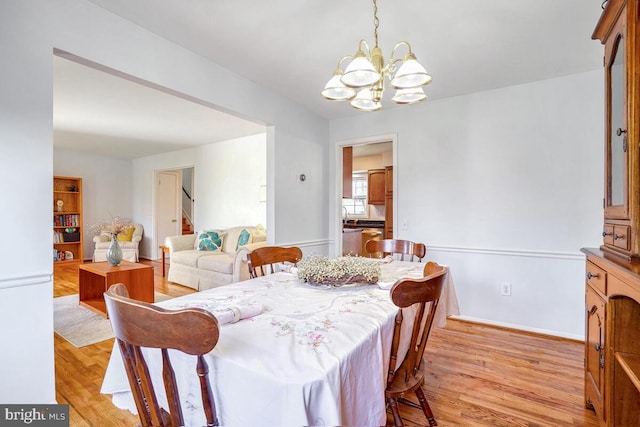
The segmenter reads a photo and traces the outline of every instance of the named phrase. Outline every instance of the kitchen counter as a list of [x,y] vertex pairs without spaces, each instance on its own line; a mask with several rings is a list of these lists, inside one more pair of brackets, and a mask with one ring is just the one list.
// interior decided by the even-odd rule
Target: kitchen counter
[[384,220],[357,219],[356,219],[351,219],[347,220],[343,220],[343,228],[377,228],[384,229],[385,224]]
[[361,228],[343,228],[343,233],[350,233],[357,232],[361,232],[364,230]]

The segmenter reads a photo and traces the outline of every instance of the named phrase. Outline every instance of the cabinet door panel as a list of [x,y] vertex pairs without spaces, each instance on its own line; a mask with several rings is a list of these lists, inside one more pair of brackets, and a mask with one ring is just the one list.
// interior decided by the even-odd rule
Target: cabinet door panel
[[605,364],[605,302],[590,286],[586,286],[586,324],[587,328],[585,346],[585,365],[586,369],[585,376],[585,383],[586,398],[587,402],[592,404],[598,413],[604,416],[603,411]]
[[385,205],[385,169],[377,169],[375,170],[368,170],[368,203],[372,205]]
[[626,77],[626,40],[624,36],[624,16],[615,26],[611,35],[605,44],[605,61],[606,95],[607,119],[605,145],[606,164],[605,217],[609,218],[624,219],[628,218],[628,159],[626,90],[627,86]]

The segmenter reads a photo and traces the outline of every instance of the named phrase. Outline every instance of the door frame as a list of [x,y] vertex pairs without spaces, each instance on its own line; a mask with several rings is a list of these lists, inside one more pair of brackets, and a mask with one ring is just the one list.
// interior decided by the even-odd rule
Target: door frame
[[[153,236],[152,243],[153,247],[150,253],[155,254],[154,259],[159,259],[165,254],[159,249],[158,222],[158,217],[159,209],[158,202],[159,178],[160,174],[172,174],[176,176],[176,191],[175,198],[176,202],[174,207],[176,218],[181,218],[181,199],[182,177],[181,168],[173,168],[171,169],[164,169],[154,170],[153,177],[153,193],[152,198],[153,202],[152,207],[152,220]],[[180,222],[176,221],[176,235],[180,234]]]
[[342,140],[336,142],[335,149],[336,172],[335,173],[335,207],[333,214],[333,225],[329,228],[334,230],[335,242],[334,246],[335,250],[335,256],[342,254],[342,191],[343,169],[343,147],[350,146],[365,145],[388,142],[391,141],[392,145],[393,185],[393,229],[397,231],[397,188],[398,184],[397,173],[397,134],[385,134],[367,137]]

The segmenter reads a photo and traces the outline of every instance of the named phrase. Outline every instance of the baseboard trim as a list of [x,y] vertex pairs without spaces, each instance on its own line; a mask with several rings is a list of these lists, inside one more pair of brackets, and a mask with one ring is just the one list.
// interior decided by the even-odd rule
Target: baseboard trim
[[512,330],[520,332],[525,332],[530,334],[569,340],[584,343],[584,335],[579,335],[539,328],[535,328],[503,322],[499,322],[490,320],[461,315],[455,315],[448,318],[451,319],[472,323],[485,325],[503,329]]

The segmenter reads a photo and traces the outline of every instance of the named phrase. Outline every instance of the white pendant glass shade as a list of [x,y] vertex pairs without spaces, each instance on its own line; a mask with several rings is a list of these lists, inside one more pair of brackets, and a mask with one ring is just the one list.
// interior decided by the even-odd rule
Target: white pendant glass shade
[[401,89],[397,89],[396,94],[392,97],[392,101],[399,104],[411,104],[426,100],[428,98],[421,87],[414,87],[416,88]]
[[339,101],[352,99],[356,94],[355,89],[347,87],[341,82],[342,73],[336,73],[328,82],[321,93],[324,98],[331,100],[339,100]]
[[341,79],[342,83],[347,86],[357,88],[372,85],[380,79],[381,75],[376,70],[372,63],[365,57],[357,56],[347,67]]
[[372,99],[372,92],[368,87],[359,91],[355,98],[351,102],[351,104],[354,108],[365,111],[375,111],[379,110],[383,107],[380,102],[374,102]]
[[425,68],[414,59],[406,59],[402,64],[391,81],[391,85],[396,88],[399,89],[413,88],[427,84],[431,82],[432,78],[427,72]]

